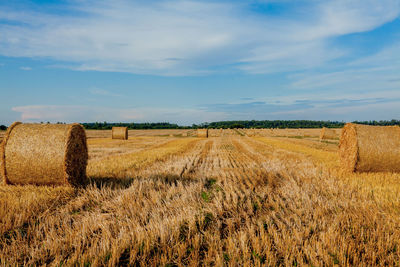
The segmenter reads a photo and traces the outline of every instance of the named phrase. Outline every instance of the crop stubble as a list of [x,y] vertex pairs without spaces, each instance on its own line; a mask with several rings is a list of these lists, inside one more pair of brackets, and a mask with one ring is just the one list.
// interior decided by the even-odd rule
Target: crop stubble
[[[92,179],[92,184],[83,189],[44,188],[0,187],[4,207],[14,206],[15,217],[3,214],[1,221],[0,254],[2,263],[17,264],[77,264],[108,265],[134,263],[157,265],[174,264],[183,265],[202,264],[285,265],[302,264],[325,265],[342,264],[391,265],[399,261],[398,245],[400,238],[398,187],[399,175],[391,173],[343,175],[340,170],[336,144],[328,144],[301,139],[241,136],[232,131],[221,137],[190,138],[153,137],[155,145],[133,151],[92,158],[89,162],[88,174]],[[101,142],[109,149],[111,140],[95,141],[98,150]],[[14,191],[21,192],[21,198],[10,198]],[[16,213],[31,207],[33,212]]]

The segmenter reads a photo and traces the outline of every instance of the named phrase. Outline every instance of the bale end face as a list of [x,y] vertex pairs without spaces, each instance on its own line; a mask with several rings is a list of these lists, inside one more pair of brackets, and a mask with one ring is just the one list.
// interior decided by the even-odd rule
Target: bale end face
[[49,124],[28,124],[14,123],[7,131],[5,140],[2,144],[0,153],[1,171],[3,181],[7,184],[18,184],[22,185],[26,184],[43,185],[79,185],[84,183],[86,179],[86,168],[88,159],[88,155],[85,132],[82,126],[78,124],[63,125]]
[[126,127],[112,127],[112,139],[128,140],[128,128]]
[[358,159],[358,153],[357,134],[355,125],[351,123],[347,123],[344,127],[341,134],[339,145],[339,153],[341,165],[345,171],[352,172],[356,171],[356,166]]
[[64,166],[65,166],[65,180],[68,184],[75,185],[80,185],[85,183],[86,178],[86,170],[88,159],[88,151],[87,147],[86,134],[84,128],[79,124],[73,124],[70,128],[67,137],[67,142],[66,146]]
[[7,129],[6,133],[3,138],[2,142],[0,144],[0,174],[2,178],[3,183],[5,184],[9,184],[7,177],[7,174],[5,162],[6,158],[5,157],[5,150],[7,142],[9,138],[11,131],[18,125],[22,123],[20,122],[14,122],[14,123],[10,125]]

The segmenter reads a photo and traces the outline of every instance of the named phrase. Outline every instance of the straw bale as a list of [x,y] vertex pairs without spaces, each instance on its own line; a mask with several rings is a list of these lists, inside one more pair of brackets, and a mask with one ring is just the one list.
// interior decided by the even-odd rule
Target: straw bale
[[320,140],[332,139],[336,139],[338,136],[338,135],[335,130],[336,129],[332,129],[324,127],[323,127],[320,133]]
[[9,184],[61,185],[65,184],[76,185],[85,183],[86,179],[86,168],[88,159],[88,155],[85,131],[81,125],[77,124],[24,124],[17,122],[9,127],[0,148],[0,170],[4,183]]
[[112,127],[112,139],[115,139],[128,140],[128,128],[126,127]]
[[246,135],[250,137],[255,136],[255,130],[253,129],[249,129],[245,132],[248,134]]
[[339,152],[342,166],[346,171],[369,172],[385,171],[400,172],[400,127],[396,126],[371,126],[348,123],[342,130],[339,146]]
[[197,129],[197,136],[200,137],[208,138],[208,129]]

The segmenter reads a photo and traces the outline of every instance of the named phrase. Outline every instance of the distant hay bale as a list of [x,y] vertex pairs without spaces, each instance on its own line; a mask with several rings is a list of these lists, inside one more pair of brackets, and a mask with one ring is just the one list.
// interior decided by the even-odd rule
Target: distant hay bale
[[296,134],[297,136],[304,137],[304,134],[303,129],[297,129]]
[[126,127],[112,127],[112,139],[115,139],[128,140],[128,128]]
[[5,184],[62,185],[66,184],[75,185],[83,184],[86,179],[86,169],[88,158],[88,154],[85,130],[80,124],[24,124],[17,122],[9,126],[0,149],[0,173]]
[[208,129],[197,129],[197,136],[200,137],[208,138]]
[[188,136],[188,132],[183,132],[182,135],[182,137],[187,137]]
[[345,170],[353,172],[363,172],[386,171],[400,172],[400,127],[396,126],[371,126],[347,123],[342,130],[339,147],[339,152],[342,166]]
[[336,131],[333,129],[328,128],[324,127],[323,127],[320,133],[320,140],[332,139],[336,139],[337,137]]
[[248,129],[246,132],[247,136],[251,137],[254,136],[255,136],[255,130],[251,129]]

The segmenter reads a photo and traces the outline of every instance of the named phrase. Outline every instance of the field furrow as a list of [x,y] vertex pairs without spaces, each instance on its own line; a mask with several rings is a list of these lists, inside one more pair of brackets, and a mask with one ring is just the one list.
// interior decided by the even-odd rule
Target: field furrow
[[[218,265],[272,266],[281,265],[392,265],[400,260],[399,249],[400,231],[399,210],[399,175],[391,173],[345,175],[339,168],[336,145],[297,138],[248,137],[231,130],[218,137],[200,138],[176,138],[154,137],[155,141],[149,143],[149,137],[141,137],[126,144],[125,148],[117,142],[104,144],[104,156],[99,155],[90,159],[88,171],[92,183],[79,189],[40,187],[0,187],[0,194],[8,200],[0,202],[2,209],[11,209],[12,213],[3,212],[1,217],[0,262],[6,265],[106,265]],[[90,149],[101,149],[101,141],[89,141]],[[115,143],[118,153],[110,152]]]

